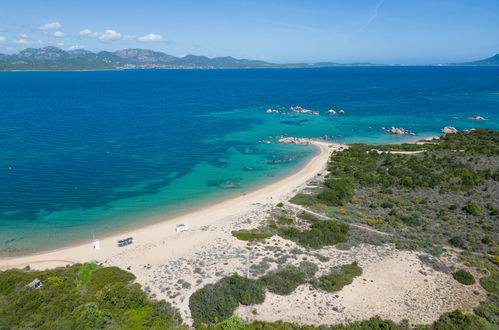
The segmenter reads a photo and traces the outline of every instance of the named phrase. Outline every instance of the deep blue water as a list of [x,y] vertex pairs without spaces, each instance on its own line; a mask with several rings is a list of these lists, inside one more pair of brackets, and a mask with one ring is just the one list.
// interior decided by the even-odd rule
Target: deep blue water
[[[173,214],[257,187],[294,171],[316,152],[312,147],[257,143],[269,136],[285,134],[304,137],[335,136],[339,142],[394,143],[415,139],[408,137],[392,137],[381,131],[380,127],[401,126],[412,130],[422,137],[438,134],[442,126],[454,126],[459,129],[485,127],[497,129],[499,109],[499,67],[345,67],[317,69],[210,70],[142,70],[94,72],[0,72],[0,254],[26,252],[35,249],[51,248],[142,223],[159,214]],[[297,106],[322,111],[321,116],[265,114],[266,108]],[[328,108],[345,109],[345,116],[329,116],[324,113]],[[467,116],[485,116],[487,121],[470,121]]]

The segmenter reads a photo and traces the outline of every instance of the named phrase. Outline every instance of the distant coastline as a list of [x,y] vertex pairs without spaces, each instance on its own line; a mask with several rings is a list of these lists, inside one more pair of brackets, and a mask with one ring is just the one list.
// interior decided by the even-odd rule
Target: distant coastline
[[50,46],[42,48],[28,48],[16,54],[0,54],[0,71],[90,71],[136,69],[229,69],[284,68],[309,68],[342,67],[389,66],[492,66],[499,65],[499,54],[489,58],[472,62],[422,65],[394,64],[381,64],[366,62],[357,62],[345,64],[334,62],[293,63],[279,64],[259,60],[243,59],[237,59],[229,56],[210,58],[205,56],[189,55],[182,57],[177,57],[161,52],[144,49],[126,49],[113,52],[102,51],[96,53],[81,49],[66,51],[56,47]]

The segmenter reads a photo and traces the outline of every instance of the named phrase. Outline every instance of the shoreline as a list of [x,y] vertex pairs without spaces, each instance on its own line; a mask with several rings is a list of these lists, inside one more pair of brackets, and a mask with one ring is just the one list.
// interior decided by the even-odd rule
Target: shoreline
[[[227,219],[262,204],[283,202],[300,187],[320,172],[325,169],[331,153],[344,145],[314,141],[307,141],[319,149],[319,153],[312,158],[301,168],[296,172],[284,178],[242,195],[221,201],[213,205],[192,211],[156,222],[110,234],[100,238],[101,249],[97,250],[92,247],[93,242],[75,244],[47,251],[34,252],[29,254],[9,257],[0,257],[0,270],[30,266],[32,268],[41,269],[100,260],[108,259],[116,255],[139,249],[143,245],[166,240],[182,243],[182,239],[177,239],[188,233],[199,231],[204,227]],[[134,244],[121,248],[116,245],[117,240],[130,236],[134,237]],[[189,231],[182,233],[175,233],[175,224],[184,223],[189,224]]]
[[[181,217],[186,216],[190,214],[235,198],[244,196],[266,187],[282,180],[298,172],[320,153],[320,148],[315,145],[314,152],[295,168],[288,173],[274,177],[270,177],[263,182],[259,182],[234,193],[225,195],[207,196],[201,199],[196,199],[193,205],[188,206],[184,203],[179,208],[172,212],[167,213],[163,210],[152,215],[143,213],[136,214],[132,216],[115,217],[115,219],[126,219],[125,223],[122,223],[120,229],[106,230],[104,233],[95,235],[95,238],[102,240],[112,236],[125,235],[143,228]],[[59,245],[46,247],[21,250],[17,252],[0,254],[0,271],[2,268],[2,260],[24,257],[35,256],[42,254],[54,252],[72,247],[86,244],[92,241],[92,236],[85,238],[78,238],[70,242],[63,243]],[[315,140],[307,139],[302,139],[306,142],[298,143],[302,145],[312,145]],[[344,144],[338,143],[323,142],[329,144]],[[141,221],[135,221],[132,219],[141,219]]]

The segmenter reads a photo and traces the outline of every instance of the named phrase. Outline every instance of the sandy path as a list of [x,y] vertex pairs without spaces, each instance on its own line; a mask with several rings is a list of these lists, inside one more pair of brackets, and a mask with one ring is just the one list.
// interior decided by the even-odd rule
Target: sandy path
[[[101,238],[99,250],[94,249],[92,242],[73,246],[57,250],[32,255],[0,259],[0,269],[18,268],[28,266],[37,269],[43,269],[75,263],[82,263],[92,261],[106,261],[106,264],[112,264],[124,267],[147,263],[162,263],[186,254],[203,244],[220,237],[221,233],[216,231],[204,231],[203,227],[215,224],[221,224],[229,222],[234,216],[256,209],[262,204],[284,202],[318,173],[325,169],[331,152],[345,146],[330,143],[311,141],[321,151],[296,173],[253,192],[183,215],[137,229]],[[134,237],[134,244],[121,248],[116,245],[117,240],[129,236]],[[175,233],[175,226],[180,223],[185,223],[189,225],[189,231],[181,233]]]

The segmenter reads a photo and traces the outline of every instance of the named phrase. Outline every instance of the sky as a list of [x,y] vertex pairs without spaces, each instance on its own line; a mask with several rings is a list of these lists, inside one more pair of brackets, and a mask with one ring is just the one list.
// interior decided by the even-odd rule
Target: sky
[[359,62],[413,64],[430,64],[469,61],[489,57],[499,53],[499,0],[196,0],[142,0],[138,1],[116,0],[0,0],[0,53],[13,53],[29,47],[57,46],[65,50],[83,48],[93,51],[107,50],[111,51],[127,48],[143,48],[161,51],[177,56],[192,54],[212,57],[225,56],[263,60],[278,63],[327,61],[343,63]]

